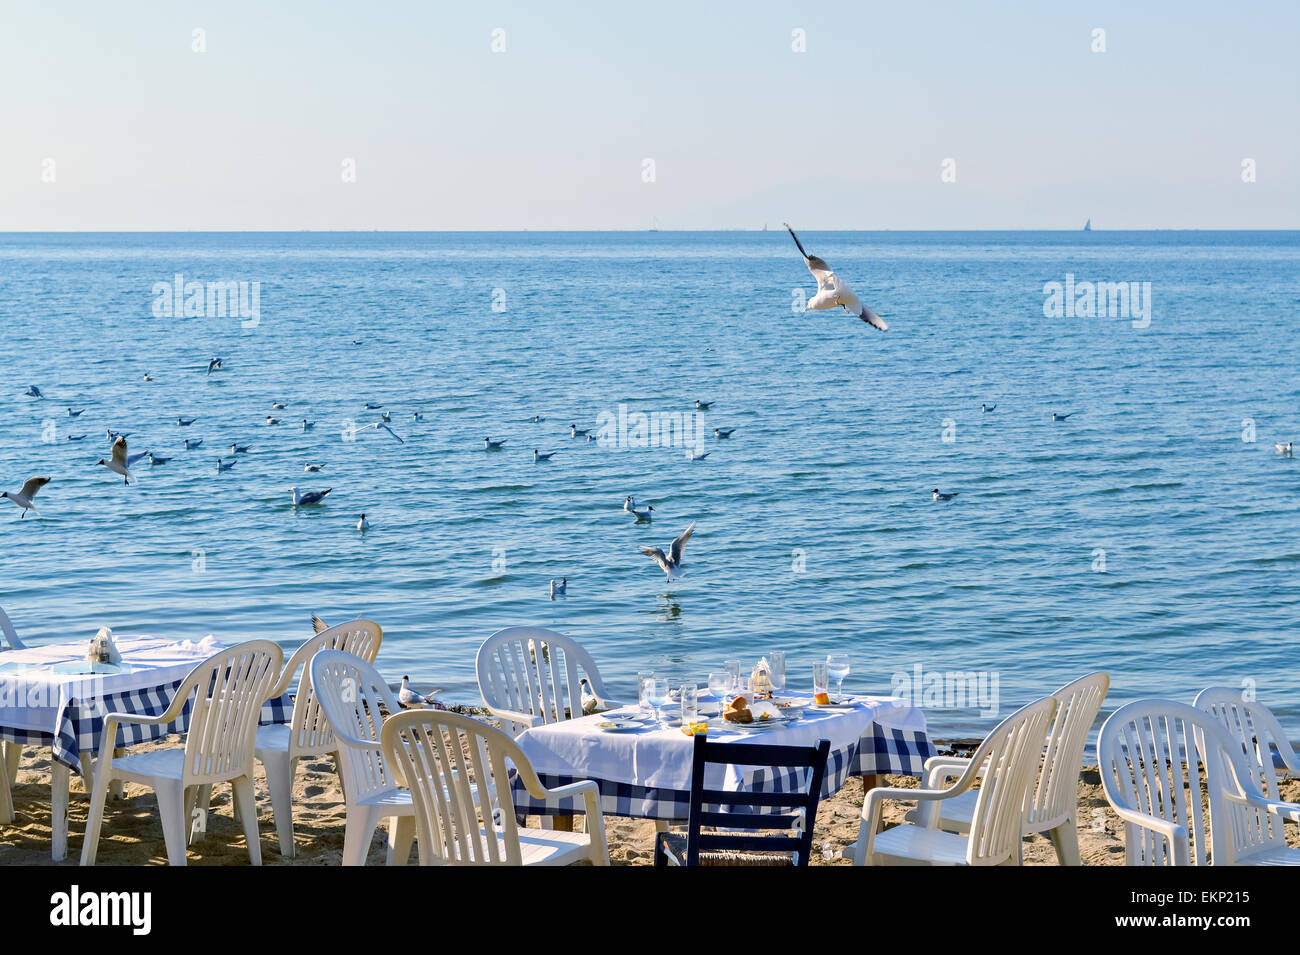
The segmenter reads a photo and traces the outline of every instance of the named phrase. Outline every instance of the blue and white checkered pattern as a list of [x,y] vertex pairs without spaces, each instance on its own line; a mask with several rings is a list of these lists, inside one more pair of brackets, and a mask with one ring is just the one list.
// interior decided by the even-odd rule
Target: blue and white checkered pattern
[[[925,761],[937,752],[925,731],[902,730],[873,724],[853,746],[830,751],[821,798],[829,798],[844,786],[850,776],[881,774],[922,775]],[[596,778],[603,814],[682,821],[689,816],[690,791],[647,787]],[[581,799],[564,799],[549,803],[532,798],[517,779],[512,779],[512,796],[517,813],[536,815],[572,815],[584,812]],[[792,792],[804,789],[803,770],[793,769],[778,770],[758,768],[746,775],[746,789],[761,792]],[[542,784],[551,789],[581,781],[588,777],[538,774]],[[758,812],[782,812],[769,807],[752,810]]]
[[[19,743],[52,746],[53,757],[80,774],[80,756],[83,752],[98,757],[105,718],[111,713],[125,713],[147,717],[161,715],[184,680],[180,679],[168,684],[136,689],[85,700],[71,699],[59,710],[56,733],[0,727],[0,739]],[[124,747],[187,731],[192,705],[192,698],[186,704],[179,718],[171,723],[156,725],[119,724],[117,746]],[[275,724],[288,722],[292,715],[293,701],[290,694],[263,703],[259,723]]]

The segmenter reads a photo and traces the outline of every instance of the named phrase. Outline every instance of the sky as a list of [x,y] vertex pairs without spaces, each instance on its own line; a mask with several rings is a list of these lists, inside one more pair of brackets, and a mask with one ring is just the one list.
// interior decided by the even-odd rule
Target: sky
[[[1300,3],[1290,0],[1235,4],[1203,2],[773,2],[537,3],[281,0],[271,4],[234,0],[3,0],[0,11],[0,230],[275,230],[754,229],[788,220],[806,229],[1077,229],[1090,217],[1096,229],[1300,228]],[[1255,182],[1242,181],[1245,161],[1253,163]]]

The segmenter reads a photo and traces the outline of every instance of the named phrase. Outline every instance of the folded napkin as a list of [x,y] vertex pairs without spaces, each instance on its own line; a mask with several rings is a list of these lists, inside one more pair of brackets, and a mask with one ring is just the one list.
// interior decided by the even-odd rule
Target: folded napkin
[[189,640],[180,641],[179,648],[188,652],[194,652],[215,653],[220,646],[214,635],[210,634],[197,642]]

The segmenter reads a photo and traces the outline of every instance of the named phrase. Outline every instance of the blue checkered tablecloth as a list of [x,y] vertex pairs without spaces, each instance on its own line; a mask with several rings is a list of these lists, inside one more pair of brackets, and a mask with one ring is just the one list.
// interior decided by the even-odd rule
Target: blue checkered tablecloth
[[[0,726],[0,739],[23,744],[50,745],[55,759],[80,773],[80,754],[85,753],[99,756],[105,718],[112,713],[125,713],[148,717],[160,715],[166,710],[174,694],[183,682],[183,678],[163,685],[134,689],[93,698],[67,700],[59,709],[55,733]],[[124,747],[187,732],[193,699],[192,695],[178,719],[168,724],[153,725],[119,724],[116,746]],[[259,720],[261,724],[287,723],[292,716],[293,700],[290,694],[263,703]]]
[[[872,723],[853,745],[830,751],[821,798],[828,798],[840,790],[851,776],[881,774],[922,775],[925,761],[937,752],[925,730],[905,730]],[[602,813],[612,815],[682,821],[689,816],[690,791],[649,787],[586,776],[573,776],[538,773],[542,784],[549,789],[592,778],[599,787]],[[512,796],[517,813],[536,815],[580,815],[584,810],[581,798],[546,802],[532,798],[516,778],[512,780]],[[803,771],[756,768],[745,776],[745,789],[760,792],[789,792],[804,788]],[[754,812],[778,812],[784,810],[755,807]]]

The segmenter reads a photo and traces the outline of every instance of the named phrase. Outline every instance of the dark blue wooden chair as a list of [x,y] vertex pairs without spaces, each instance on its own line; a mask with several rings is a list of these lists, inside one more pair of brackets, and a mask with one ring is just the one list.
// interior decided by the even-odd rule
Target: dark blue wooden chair
[[[824,739],[815,746],[791,746],[709,742],[705,735],[695,736],[688,825],[685,833],[659,832],[656,837],[654,865],[721,866],[808,866],[812,849],[813,831],[829,753],[829,741]],[[804,790],[788,792],[723,791],[704,788],[708,765],[762,766],[780,770],[804,770]],[[704,827],[743,831],[703,831]],[[785,810],[781,812],[759,812],[759,808]],[[761,832],[779,831],[774,835]]]

